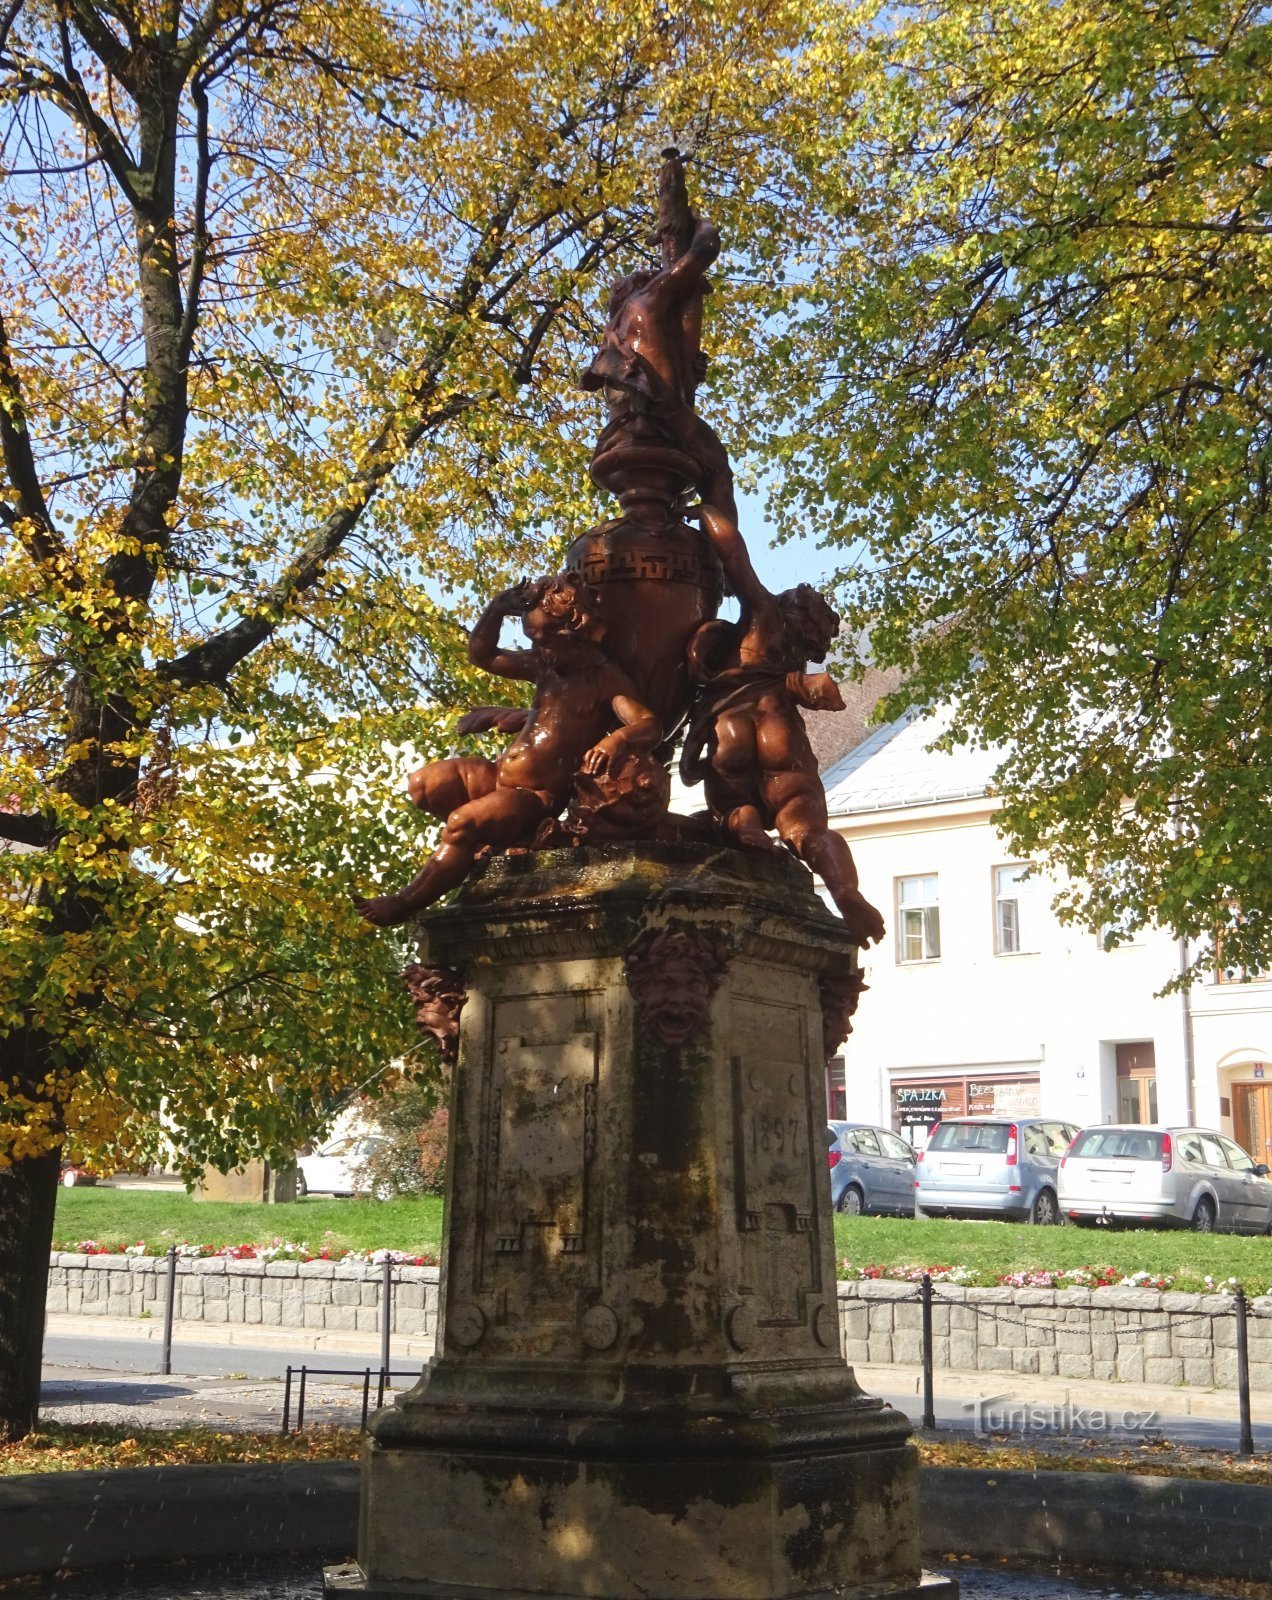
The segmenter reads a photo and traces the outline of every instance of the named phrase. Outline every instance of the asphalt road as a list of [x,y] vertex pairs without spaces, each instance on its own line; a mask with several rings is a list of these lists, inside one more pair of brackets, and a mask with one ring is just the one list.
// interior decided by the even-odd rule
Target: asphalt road
[[[267,1347],[181,1343],[173,1347],[173,1377],[158,1377],[158,1341],[49,1335],[45,1343],[44,1413],[74,1420],[132,1418],[140,1425],[168,1425],[179,1420],[224,1421],[228,1425],[281,1425],[285,1368],[325,1369],[307,1381],[307,1413],[312,1420],[356,1422],[360,1416],[363,1374],[379,1364],[376,1354]],[[988,1381],[980,1394],[980,1416],[966,1383],[943,1395],[940,1372],[936,1373],[935,1412],[939,1429],[1004,1428],[1007,1432],[1113,1436],[1124,1439],[1163,1437],[1177,1443],[1225,1451],[1236,1450],[1239,1434],[1234,1394],[1231,1417],[1213,1418],[1163,1410],[1149,1414],[1134,1388],[1127,1387],[1121,1410],[1103,1412],[1083,1398],[1083,1385],[1072,1384],[1065,1404],[1053,1392],[1031,1394],[1027,1379],[1012,1378],[1008,1399],[989,1400],[999,1392]],[[919,1424],[922,1407],[913,1387],[902,1392],[874,1383],[872,1374],[865,1385]],[[399,1387],[409,1386],[420,1369],[418,1357],[396,1361]],[[1272,1451],[1272,1425],[1255,1425],[1256,1448]]]

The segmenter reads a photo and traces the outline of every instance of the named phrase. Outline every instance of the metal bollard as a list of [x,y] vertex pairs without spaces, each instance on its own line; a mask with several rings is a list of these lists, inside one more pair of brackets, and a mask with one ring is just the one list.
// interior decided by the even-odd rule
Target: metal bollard
[[922,1310],[923,1415],[922,1426],[926,1429],[935,1430],[936,1424],[934,1412],[933,1379],[932,1284],[930,1273],[925,1272],[922,1276],[920,1286]]
[[167,1251],[167,1281],[163,1339],[161,1358],[161,1375],[168,1376],[172,1371],[172,1347],[177,1271],[177,1261],[176,1246],[172,1244]]
[[1237,1356],[1237,1376],[1240,1422],[1240,1437],[1238,1454],[1242,1456],[1254,1455],[1254,1443],[1252,1430],[1248,1346],[1247,1301],[1243,1286],[1238,1285],[1235,1296]]
[[[381,1335],[380,1364],[383,1373],[388,1373],[390,1366],[390,1348],[392,1321],[393,1295],[392,1261],[386,1259],[382,1265],[382,1278],[380,1328]],[[383,1390],[382,1379],[381,1394]]]

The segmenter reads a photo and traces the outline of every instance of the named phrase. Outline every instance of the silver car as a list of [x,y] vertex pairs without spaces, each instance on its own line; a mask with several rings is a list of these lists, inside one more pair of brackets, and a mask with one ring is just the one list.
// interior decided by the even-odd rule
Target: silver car
[[1061,1222],[1056,1175],[1061,1159],[1078,1130],[1074,1125],[1049,1118],[1024,1119],[968,1117],[942,1120],[934,1130],[925,1149],[918,1155],[916,1197],[920,1215],[991,1216],[1053,1226]]
[[915,1156],[913,1150],[892,1131],[872,1126],[838,1121],[828,1123],[828,1151],[833,1209],[848,1215],[879,1213],[913,1216],[915,1209]]
[[1258,1163],[1233,1140],[1213,1130],[1189,1127],[1160,1128],[1134,1124],[1096,1126],[1081,1132],[1061,1165],[1059,1195],[1064,1216],[1080,1225],[1117,1222],[1189,1227],[1200,1232],[1272,1233],[1272,1183],[1267,1165]]

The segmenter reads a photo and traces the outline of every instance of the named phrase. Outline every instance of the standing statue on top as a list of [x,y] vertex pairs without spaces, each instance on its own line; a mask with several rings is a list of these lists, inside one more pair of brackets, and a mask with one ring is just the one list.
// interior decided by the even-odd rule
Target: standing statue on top
[[[470,635],[469,660],[495,674],[535,684],[531,708],[485,707],[460,719],[457,733],[501,731],[517,735],[497,761],[456,757],[424,766],[408,780],[413,803],[444,822],[437,849],[403,890],[356,902],[364,917],[379,925],[399,924],[463,882],[481,853],[562,843],[676,836],[690,822],[667,816],[668,767],[678,733],[687,726],[680,770],[689,783],[706,782],[707,826],[735,847],[777,849],[769,830],[821,877],[859,943],[883,938],[883,918],[861,895],[849,847],[829,826],[825,798],[799,709],[842,710],[838,688],[826,673],[807,674],[807,662],[826,657],[840,619],[808,584],[774,597],[758,582],[740,533],[729,457],[717,434],[695,411],[696,390],[707,368],[700,341],[708,271],[721,250],[717,229],[690,209],[680,155],[668,149],[660,175],[658,224],[648,242],[659,245],[662,265],[633,273],[614,284],[600,348],[580,380],[585,389],[603,391],[609,415],[590,464],[593,480],[618,496],[623,514],[574,540],[563,576],[518,584],[492,601]],[[519,616],[532,648],[504,649],[500,636],[505,619]],[[726,581],[743,608],[738,623],[714,621]],[[699,496],[701,529],[685,521],[685,506]]]
[[695,486],[700,494],[736,518],[732,472],[727,453],[714,430],[695,412],[695,395],[708,365],[701,343],[704,298],[711,288],[705,275],[721,250],[718,228],[689,210],[681,160],[674,149],[665,151],[660,186],[659,224],[649,239],[661,247],[663,263],[659,269],[638,271],[614,283],[601,347],[579,381],[585,390],[603,390],[609,415],[594,452],[593,474],[604,483],[607,464],[633,446],[669,446],[684,452],[697,467]]

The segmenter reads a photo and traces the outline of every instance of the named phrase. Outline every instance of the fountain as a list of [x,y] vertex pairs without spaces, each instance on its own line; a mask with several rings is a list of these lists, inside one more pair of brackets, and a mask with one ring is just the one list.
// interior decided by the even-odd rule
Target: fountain
[[[516,735],[497,762],[452,757],[413,774],[411,798],[444,823],[437,849],[406,888],[358,903],[379,926],[413,919],[421,950],[410,976],[424,1026],[456,1052],[438,1350],[416,1387],[374,1418],[364,1452],[358,1563],[326,1570],[327,1596],[456,1594],[640,1597],[954,1596],[956,1584],[920,1573],[916,1459],[906,1418],[863,1393],[842,1357],[825,1164],[823,1062],[844,1035],[861,986],[856,951],[884,927],[859,892],[848,847],[834,834],[797,708],[841,705],[833,680],[806,667],[827,654],[839,619],[808,585],[775,597],[757,581],[739,531],[728,455],[694,405],[705,362],[698,342],[717,230],[689,209],[681,158],[665,151],[655,233],[662,264],[616,283],[602,347],[582,379],[608,403],[591,474],[618,497],[622,514],[574,541],[565,573],[522,582],[493,601],[470,635],[470,658],[494,674],[534,683],[531,708],[479,707],[459,727]],[[668,814],[668,761],[683,736],[682,774],[704,784],[705,810],[691,819]],[[736,623],[715,619],[726,585],[742,607]],[[530,648],[507,648],[501,631],[519,617]],[[839,915],[816,894],[810,867],[821,875]],[[684,508],[700,495],[696,527]]]

